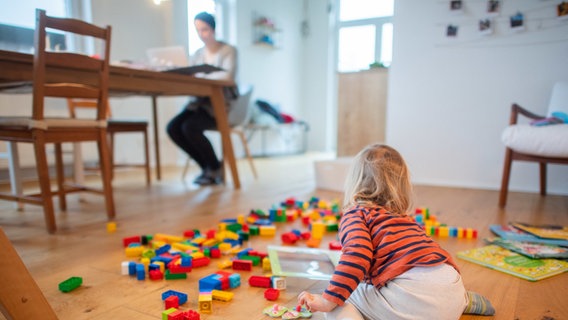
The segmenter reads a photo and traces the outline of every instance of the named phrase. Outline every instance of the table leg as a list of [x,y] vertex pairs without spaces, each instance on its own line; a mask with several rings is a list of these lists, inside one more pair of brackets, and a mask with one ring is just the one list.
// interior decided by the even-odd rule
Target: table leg
[[161,180],[161,165],[160,160],[159,137],[158,119],[157,106],[157,96],[152,96],[152,102],[153,122],[154,136],[156,169],[156,172],[157,180]]
[[237,169],[235,156],[230,135],[230,128],[228,122],[223,91],[223,87],[214,87],[210,98],[212,103],[217,125],[217,128],[221,135],[222,141],[223,158],[227,160],[230,168],[235,189],[240,189],[240,182]]

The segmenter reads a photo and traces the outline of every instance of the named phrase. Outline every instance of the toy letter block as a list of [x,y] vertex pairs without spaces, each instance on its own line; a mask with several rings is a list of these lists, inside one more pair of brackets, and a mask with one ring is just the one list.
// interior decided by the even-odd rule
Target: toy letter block
[[59,284],[59,290],[66,293],[76,289],[77,288],[82,285],[82,278],[80,277],[72,277],[60,283]]

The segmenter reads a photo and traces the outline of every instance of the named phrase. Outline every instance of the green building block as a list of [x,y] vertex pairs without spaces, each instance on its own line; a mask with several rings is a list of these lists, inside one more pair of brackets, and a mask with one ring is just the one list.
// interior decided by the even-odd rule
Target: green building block
[[60,283],[59,284],[59,290],[63,292],[69,292],[81,286],[82,282],[82,278],[80,277],[72,277]]

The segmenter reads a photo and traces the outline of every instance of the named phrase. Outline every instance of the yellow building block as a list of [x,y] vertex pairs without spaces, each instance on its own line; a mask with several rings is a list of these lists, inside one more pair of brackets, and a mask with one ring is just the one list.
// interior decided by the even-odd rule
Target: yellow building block
[[134,247],[126,247],[125,250],[125,255],[128,257],[138,257],[142,255],[142,254],[145,249],[143,246],[138,246]]
[[211,291],[212,299],[221,301],[225,301],[225,302],[229,301],[233,299],[234,293],[226,291],[218,290],[213,290]]
[[212,294],[210,293],[200,293],[198,299],[198,311],[201,313],[211,313],[212,311]]
[[322,239],[324,234],[326,230],[326,225],[322,222],[312,222],[311,227],[311,238],[316,239]]
[[220,243],[218,247],[221,252],[224,253],[228,253],[231,249],[232,248],[231,244],[227,243]]
[[116,222],[112,221],[106,224],[106,228],[108,233],[112,233],[116,231],[117,227],[117,226]]
[[268,226],[260,226],[259,231],[261,236],[275,236],[276,232],[276,226],[272,225]]
[[171,246],[174,250],[175,249],[185,252],[188,252],[199,251],[199,248],[193,245],[187,243],[183,243],[175,242],[177,243],[172,243]]
[[237,217],[237,223],[241,224],[242,225],[246,224],[245,223],[245,216],[243,214],[239,214]]
[[264,257],[266,258],[263,258],[262,263],[262,267],[264,271],[271,271],[271,266],[270,259],[268,257]]
[[196,259],[200,258],[205,257],[204,253],[200,251],[196,252],[194,252],[189,255],[194,259]]
[[221,223],[219,223],[218,226],[218,232],[222,232],[226,231],[227,224],[223,222]]
[[227,269],[232,267],[232,261],[228,260],[224,260],[219,262],[218,261],[218,265],[217,263],[219,269]]
[[185,239],[181,236],[170,235],[158,233],[156,234],[155,234],[153,238],[154,240],[163,241],[170,244],[176,242],[181,242]]

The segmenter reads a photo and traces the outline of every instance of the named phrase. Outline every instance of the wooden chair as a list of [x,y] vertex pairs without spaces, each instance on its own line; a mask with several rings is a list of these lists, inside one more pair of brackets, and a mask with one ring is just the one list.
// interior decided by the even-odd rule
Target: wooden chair
[[[108,96],[109,59],[111,27],[101,28],[79,20],[63,18],[48,17],[44,10],[36,9],[35,45],[33,71],[33,99],[30,117],[0,117],[0,140],[33,144],[40,192],[33,194],[14,195],[9,193],[0,193],[0,199],[22,202],[42,206],[48,233],[56,232],[56,225],[52,195],[58,195],[60,210],[66,210],[66,194],[71,192],[92,191],[104,196],[107,216],[109,220],[115,218],[115,206],[112,192],[109,149],[107,139],[106,103]],[[62,142],[96,141],[102,170],[102,190],[77,185],[73,186],[64,185],[62,153]],[[99,40],[103,52],[102,59],[90,57],[86,55],[66,52],[53,52],[46,50],[46,27],[66,32],[95,38]],[[46,97],[67,98],[81,98],[96,99],[98,103],[96,119],[45,118],[44,101]],[[46,144],[55,144],[55,158],[57,182],[57,191],[52,191],[46,151]],[[57,73],[57,78],[49,75],[50,70]],[[77,77],[77,72],[83,76]]]
[[[244,131],[244,126],[248,123],[250,116],[250,102],[253,90],[252,85],[239,86],[239,96],[236,100],[232,102],[232,106],[228,116],[229,125],[231,126],[231,134],[236,134],[241,142],[247,159],[254,177],[256,180],[257,176],[257,173]],[[184,180],[188,172],[191,160],[192,159],[188,158],[182,173],[182,180]]]
[[[131,167],[144,168],[146,175],[146,184],[150,186],[151,180],[151,175],[149,157],[148,135],[147,131],[148,127],[148,121],[128,120],[124,120],[112,119],[112,113],[109,105],[107,102],[106,115],[108,119],[107,130],[109,137],[109,143],[111,158],[111,164],[113,169],[119,167]],[[144,142],[144,164],[117,164],[114,160],[115,133],[142,133]],[[78,118],[77,109],[85,108],[86,109],[97,109],[97,100],[73,99],[67,99],[68,109],[72,118]],[[83,174],[83,170],[82,157],[79,151],[80,150],[79,146],[76,146],[75,151],[75,161],[80,163],[75,163],[76,179],[80,181]]]
[[40,289],[32,277],[16,251],[2,229],[0,227],[0,271],[0,288],[0,312],[8,319],[56,319],[58,318]]
[[568,82],[559,82],[554,86],[548,108],[548,112],[547,116],[537,115],[523,108],[517,104],[513,104],[512,107],[509,126],[503,132],[502,139],[506,147],[504,166],[499,201],[499,207],[504,208],[506,205],[511,168],[513,160],[523,161],[538,162],[540,171],[540,195],[546,195],[547,175],[547,164],[568,164],[568,123],[539,126],[518,123],[519,114],[533,120],[542,120],[553,115],[553,112],[562,112],[568,116]]

